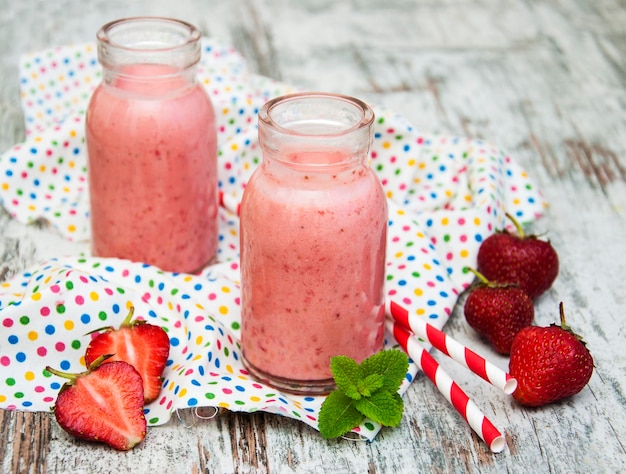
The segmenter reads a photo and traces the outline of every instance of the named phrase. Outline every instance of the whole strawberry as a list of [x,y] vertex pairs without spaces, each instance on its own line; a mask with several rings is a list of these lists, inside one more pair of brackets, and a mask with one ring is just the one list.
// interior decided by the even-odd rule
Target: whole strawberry
[[110,327],[101,329],[95,332],[101,331],[88,345],[85,355],[85,361],[88,366],[99,357],[106,354],[113,355],[105,362],[124,361],[132,365],[140,374],[143,380],[145,404],[150,403],[158,397],[162,384],[162,375],[169,357],[170,343],[168,335],[161,327],[147,323],[142,320],[132,320],[135,308],[131,306],[127,317],[117,329]]
[[510,233],[506,230],[494,233],[482,242],[477,257],[477,268],[487,279],[494,281],[516,283],[533,299],[538,297],[551,287],[559,272],[559,261],[557,253],[549,241],[540,240],[534,235],[525,235],[521,226],[513,217],[507,214],[508,218],[513,222],[517,230],[517,235]]
[[141,376],[130,364],[121,361],[102,363],[108,356],[103,356],[95,361],[84,373],[70,374],[47,367],[47,371],[55,375],[68,379],[59,392],[53,409],[55,417],[61,428],[73,436],[90,441],[103,442],[118,450],[129,450],[143,440],[146,435],[147,424],[143,411],[143,388]]
[[486,338],[497,352],[506,355],[510,353],[512,342],[516,334],[523,328],[531,325],[534,318],[534,309],[532,299],[518,286],[505,283],[497,283],[488,281],[482,274],[474,270],[470,269],[478,278],[479,283],[471,289],[464,306],[464,314],[469,325],[480,334]]
[[529,327],[521,330],[513,341],[509,366],[510,374],[517,379],[518,385],[512,396],[520,403],[529,406],[541,406],[579,393],[588,383],[592,375],[594,364],[592,356],[580,336],[574,334],[565,323],[565,317],[562,303],[560,303],[561,326],[553,324],[548,327]]

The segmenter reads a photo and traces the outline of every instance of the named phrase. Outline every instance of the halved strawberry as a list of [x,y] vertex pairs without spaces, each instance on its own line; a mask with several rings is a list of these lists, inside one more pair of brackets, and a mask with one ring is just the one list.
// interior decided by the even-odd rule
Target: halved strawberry
[[107,327],[94,332],[103,331],[92,339],[86,350],[85,359],[87,366],[99,357],[105,354],[111,354],[112,357],[104,362],[124,361],[132,365],[140,374],[143,380],[144,394],[144,400],[146,404],[155,400],[159,395],[162,384],[162,376],[169,355],[170,343],[168,335],[161,327],[150,324],[142,320],[132,320],[134,312],[134,307],[130,306],[128,315],[119,328]]
[[60,426],[68,433],[79,438],[91,441],[103,442],[118,450],[129,450],[145,438],[147,425],[143,410],[143,388],[141,376],[130,364],[120,361],[102,363],[111,356],[106,355],[94,361],[87,371],[77,374],[70,374],[46,367],[47,372],[68,379],[59,392],[53,411]]

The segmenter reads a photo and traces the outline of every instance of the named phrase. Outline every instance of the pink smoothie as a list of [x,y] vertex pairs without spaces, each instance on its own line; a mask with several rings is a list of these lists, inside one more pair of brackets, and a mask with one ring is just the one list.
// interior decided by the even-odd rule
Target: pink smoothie
[[[330,378],[330,357],[337,355],[346,355],[360,361],[383,348],[384,309],[383,284],[387,216],[386,203],[380,183],[372,171],[363,165],[341,171],[329,167],[310,174],[294,173],[290,169],[264,162],[248,184],[241,207],[242,271],[242,348],[247,365],[273,376],[293,380],[321,380]],[[301,162],[332,163],[343,159],[343,154],[307,156],[304,160],[301,154],[293,154],[282,158],[294,163]]]
[[93,94],[86,120],[92,231],[92,250],[96,256],[124,258],[154,264],[167,271],[196,272],[214,257],[217,246],[217,182],[215,114],[202,85],[186,82],[180,75],[157,81],[136,79],[141,76],[164,71],[164,66],[142,65],[127,69],[134,77],[117,78],[112,85],[104,83]]

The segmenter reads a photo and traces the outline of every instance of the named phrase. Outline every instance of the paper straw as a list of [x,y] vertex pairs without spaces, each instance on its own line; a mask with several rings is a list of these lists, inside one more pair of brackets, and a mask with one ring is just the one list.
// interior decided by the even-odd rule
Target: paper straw
[[488,445],[492,452],[497,453],[501,452],[506,446],[506,441],[501,433],[481,411],[477,406],[442,368],[429,352],[425,350],[412,334],[402,326],[387,319],[386,324],[387,329],[406,352],[431,381],[439,391],[454,407],[457,411],[484,442]]
[[231,212],[239,216],[240,210],[240,204],[237,199],[231,196],[226,194],[221,190],[219,192],[219,205]]
[[517,380],[508,373],[488,361],[470,349],[455,340],[440,330],[426,322],[423,318],[413,314],[409,314],[407,310],[391,300],[389,309],[394,320],[407,329],[411,330],[415,335],[425,340],[438,350],[457,362],[463,365],[482,378],[507,394],[512,394],[517,387]]

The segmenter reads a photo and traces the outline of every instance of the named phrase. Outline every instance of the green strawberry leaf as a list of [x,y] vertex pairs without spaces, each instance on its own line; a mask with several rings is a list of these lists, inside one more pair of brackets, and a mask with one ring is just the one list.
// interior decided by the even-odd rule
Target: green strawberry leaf
[[323,403],[320,410],[318,420],[318,429],[324,438],[336,438],[346,433],[360,424],[364,421],[365,416],[356,409],[354,400],[338,390],[330,393]]
[[383,384],[380,389],[395,393],[399,389],[408,369],[408,356],[403,351],[393,349],[389,350],[384,350],[377,353],[364,360],[361,365],[362,373],[364,377],[374,374],[378,374],[382,375],[384,379]]
[[359,383],[363,378],[363,372],[360,366],[352,359],[346,356],[336,356],[331,358],[330,368],[338,390],[342,391],[347,397],[357,400],[361,398],[361,394],[359,388]]
[[404,406],[403,401],[399,394],[390,392],[385,390],[379,390],[371,396],[354,401],[354,404],[357,410],[371,420],[385,426],[398,426],[401,420]]

